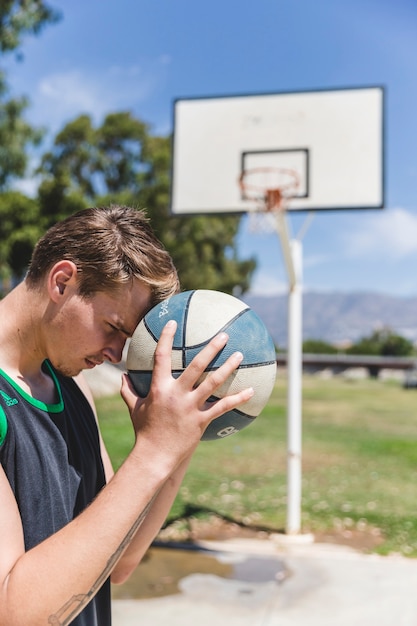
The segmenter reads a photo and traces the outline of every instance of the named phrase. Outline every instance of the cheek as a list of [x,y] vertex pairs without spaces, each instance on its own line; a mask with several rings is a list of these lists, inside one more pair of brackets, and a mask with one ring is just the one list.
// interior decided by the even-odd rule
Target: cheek
[[88,307],[77,306],[69,304],[62,308],[55,320],[55,326],[60,335],[65,337],[69,345],[82,342],[89,343],[97,341],[97,328],[94,323],[94,319]]

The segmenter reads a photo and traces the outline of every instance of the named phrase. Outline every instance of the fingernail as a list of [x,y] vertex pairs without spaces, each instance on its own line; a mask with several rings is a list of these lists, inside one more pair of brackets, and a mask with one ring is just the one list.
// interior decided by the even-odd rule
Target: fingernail
[[166,327],[172,327],[177,325],[175,324],[177,324],[175,320],[170,320],[166,323]]

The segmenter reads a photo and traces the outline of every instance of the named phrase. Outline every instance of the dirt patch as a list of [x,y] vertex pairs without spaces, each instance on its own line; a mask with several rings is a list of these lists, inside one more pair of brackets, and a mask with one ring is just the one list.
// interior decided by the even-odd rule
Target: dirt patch
[[[177,542],[191,543],[203,540],[219,541],[236,538],[259,539],[267,539],[272,535],[277,535],[281,531],[244,525],[212,514],[208,519],[201,519],[193,517],[177,519],[160,531],[156,541],[163,543]],[[351,529],[332,530],[313,532],[315,543],[328,543],[348,546],[362,552],[371,552],[377,549],[383,542],[384,538],[378,530],[367,528],[363,530]]]
[[362,552],[370,553],[374,551],[384,542],[384,538],[378,529],[359,531],[361,530],[346,530],[335,531],[326,531],[314,533],[315,543],[329,543],[339,545],[345,545]]
[[271,532],[265,529],[250,527],[228,520],[216,515],[211,515],[207,518],[201,519],[195,517],[183,518],[176,520],[161,530],[158,536],[158,541],[193,542],[201,540],[224,540],[232,538],[267,538]]

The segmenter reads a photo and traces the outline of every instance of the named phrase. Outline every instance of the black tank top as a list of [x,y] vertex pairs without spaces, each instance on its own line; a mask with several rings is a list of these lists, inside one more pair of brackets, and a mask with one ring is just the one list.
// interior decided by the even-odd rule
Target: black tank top
[[[49,362],[45,362],[44,367],[54,380],[59,400],[56,404],[46,404],[31,397],[0,369],[0,460],[16,498],[22,520],[26,550],[30,549],[66,525],[90,503],[105,484],[104,470],[100,452],[98,429],[91,406],[75,381],[54,371]],[[111,626],[110,597],[110,582],[108,580],[82,612],[70,623],[76,626]]]

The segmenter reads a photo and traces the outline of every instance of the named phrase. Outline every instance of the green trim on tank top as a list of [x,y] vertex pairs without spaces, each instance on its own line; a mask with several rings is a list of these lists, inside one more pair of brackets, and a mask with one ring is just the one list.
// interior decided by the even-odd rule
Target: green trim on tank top
[[27,393],[11,378],[0,368],[0,374],[15,390],[18,394],[30,404],[42,410],[44,410],[50,413],[58,413],[63,411],[64,405],[60,384],[48,360],[43,361],[47,367],[55,385],[55,387],[58,393],[59,401],[55,404],[47,404],[34,398]]
[[8,424],[6,415],[4,411],[3,407],[0,406],[0,448],[2,445],[6,437],[8,429]]

